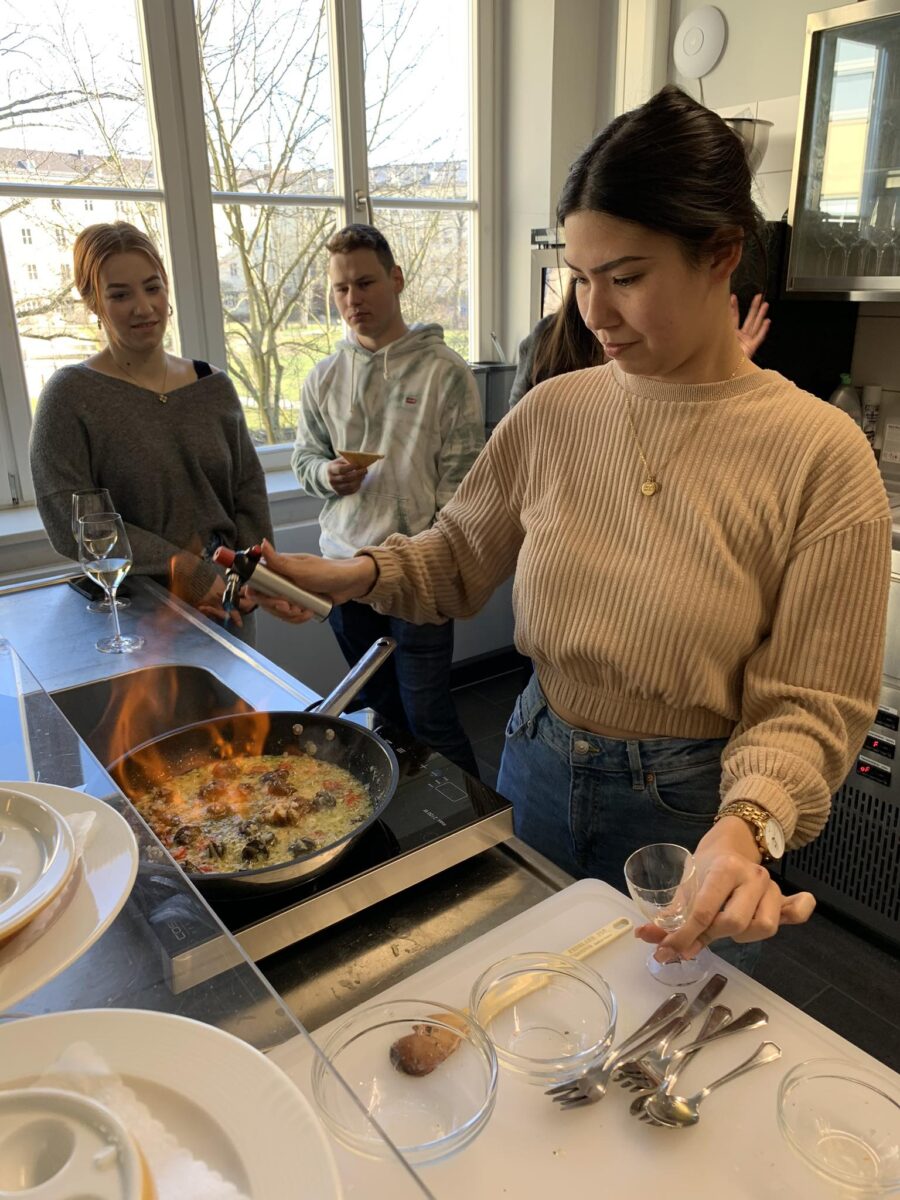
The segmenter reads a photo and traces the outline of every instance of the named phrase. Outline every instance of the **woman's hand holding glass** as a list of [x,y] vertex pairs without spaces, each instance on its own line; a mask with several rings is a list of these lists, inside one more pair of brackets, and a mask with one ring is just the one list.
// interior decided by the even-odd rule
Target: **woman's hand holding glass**
[[79,560],[86,574],[104,588],[109,599],[115,630],[114,637],[100,639],[95,646],[103,653],[125,653],[141,648],[145,640],[138,636],[122,636],[114,594],[132,565],[132,553],[121,516],[111,511],[83,517],[79,520]]
[[664,959],[691,958],[716,939],[728,937],[739,943],[762,940],[774,936],[780,925],[805,923],[815,908],[815,897],[804,891],[786,898],[765,867],[760,864],[755,839],[745,821],[729,815],[716,823],[700,841],[694,853],[698,883],[697,895],[690,916],[676,932],[667,932],[653,925],[642,926],[635,934],[643,940],[659,944],[655,955]]
[[[82,517],[103,513],[115,512],[115,507],[107,488],[94,488],[75,491],[72,495],[71,518],[72,535],[77,547],[79,545],[80,521]],[[101,600],[93,600],[86,607],[89,612],[109,615],[111,608],[108,597]],[[117,598],[115,602],[118,609],[129,608],[130,602],[127,598]]]
[[[685,926],[694,908],[698,891],[698,875],[693,857],[687,849],[675,844],[659,843],[645,846],[630,855],[624,869],[628,890],[640,910],[664,936]],[[709,973],[710,955],[705,951],[689,959],[683,959],[673,953],[659,960],[652,951],[647,961],[647,969],[658,981],[668,986],[682,987],[702,980]]]
[[[363,596],[373,588],[377,578],[377,568],[373,559],[367,555],[341,560],[326,559],[314,555],[278,553],[268,541],[263,541],[263,561],[270,570],[288,579],[307,591],[326,596],[336,605]],[[311,618],[314,614],[283,599],[267,596],[248,586],[246,592],[247,598],[288,623],[303,623]]]

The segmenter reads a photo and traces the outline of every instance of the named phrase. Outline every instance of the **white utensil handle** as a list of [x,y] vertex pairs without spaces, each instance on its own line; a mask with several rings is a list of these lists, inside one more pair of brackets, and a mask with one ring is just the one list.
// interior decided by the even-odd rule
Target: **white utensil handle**
[[[584,938],[563,952],[567,956],[581,960],[585,959],[597,950],[611,943],[632,928],[632,921],[626,917],[619,917]],[[513,985],[492,1005],[487,1016],[482,1009],[481,1020],[486,1021],[491,1019],[526,996],[547,986],[550,981],[549,976],[533,980],[526,977]]]
[[563,952],[568,956],[581,960],[588,957],[595,951],[609,944],[633,928],[633,922],[627,917],[619,917],[584,938]]

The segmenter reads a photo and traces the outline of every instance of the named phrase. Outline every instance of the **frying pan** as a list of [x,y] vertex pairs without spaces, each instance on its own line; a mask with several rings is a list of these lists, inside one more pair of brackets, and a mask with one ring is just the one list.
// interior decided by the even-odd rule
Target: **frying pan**
[[[242,747],[253,743],[254,753],[277,755],[297,747],[323,761],[344,768],[367,788],[374,811],[342,838],[291,860],[273,865],[258,865],[235,871],[191,874],[190,878],[203,893],[215,898],[235,898],[279,890],[310,879],[333,865],[355,840],[377,821],[396,790],[400,772],[393,749],[377,734],[338,716],[395,648],[395,640],[380,637],[315,711],[282,711],[235,714],[195,723],[147,741],[109,765],[107,769],[121,790],[132,801],[167,779],[210,762],[221,761],[221,746],[230,747],[238,758]],[[258,733],[261,719],[268,719],[268,731],[260,746]],[[160,780],[160,766],[166,775]]]

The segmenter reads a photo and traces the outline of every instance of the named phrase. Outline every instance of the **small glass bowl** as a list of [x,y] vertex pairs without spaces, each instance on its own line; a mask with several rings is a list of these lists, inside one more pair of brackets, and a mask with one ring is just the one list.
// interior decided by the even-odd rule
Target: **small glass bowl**
[[[326,1040],[312,1070],[312,1089],[324,1122],[344,1145],[368,1157],[381,1157],[390,1152],[379,1135],[379,1128],[412,1166],[441,1160],[469,1143],[487,1123],[496,1102],[498,1067],[495,1051],[484,1031],[465,1013],[431,1001],[397,1000],[368,1006],[349,1017]],[[427,1074],[409,1075],[392,1064],[392,1048],[399,1039],[418,1032],[426,1025],[459,1038],[457,1048]],[[378,1125],[376,1129],[362,1110]]]
[[493,1041],[500,1064],[536,1085],[546,1086],[571,1080],[597,1060],[612,1045],[618,1008],[610,987],[598,973],[572,957],[547,952],[515,954],[492,965],[474,982],[470,998],[470,1012]]
[[799,1064],[785,1076],[778,1091],[777,1112],[779,1127],[790,1147],[814,1172],[856,1196],[879,1197],[900,1191],[900,1085],[885,1074],[841,1059],[812,1059]]

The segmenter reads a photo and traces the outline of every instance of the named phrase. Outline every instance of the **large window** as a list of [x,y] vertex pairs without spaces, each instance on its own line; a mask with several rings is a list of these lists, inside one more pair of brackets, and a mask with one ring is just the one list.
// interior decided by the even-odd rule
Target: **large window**
[[407,321],[440,321],[450,346],[474,359],[487,333],[479,328],[479,213],[476,120],[486,123],[475,89],[479,77],[473,0],[195,0],[0,0],[0,505],[29,497],[26,451],[31,412],[46,378],[61,365],[82,359],[103,344],[71,285],[71,246],[77,231],[89,223],[122,219],[141,225],[158,241],[169,265],[175,310],[171,347],[227,366],[244,404],[248,423],[267,465],[283,464],[295,429],[301,383],[315,362],[332,351],[342,331],[327,288],[325,241],[335,228],[351,220],[372,220],[384,229],[407,276],[404,310]]

